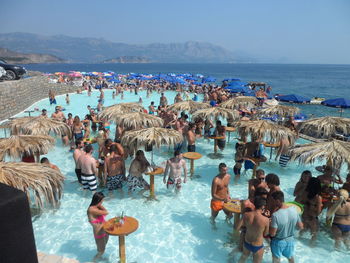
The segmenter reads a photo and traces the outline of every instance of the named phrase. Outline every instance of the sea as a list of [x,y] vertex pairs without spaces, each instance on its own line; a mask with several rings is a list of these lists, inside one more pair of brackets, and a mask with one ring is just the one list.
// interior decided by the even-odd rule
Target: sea
[[[338,98],[346,98],[350,99],[350,65],[326,65],[304,64],[177,64],[171,63],[165,64],[159,63],[151,64],[30,64],[24,66],[29,70],[51,73],[57,72],[80,71],[88,72],[95,71],[100,72],[111,71],[122,74],[133,73],[155,74],[164,73],[181,73],[202,74],[205,76],[211,76],[217,79],[217,84],[221,84],[221,81],[226,78],[239,78],[243,81],[255,81],[264,82],[272,87],[272,94],[296,94],[311,98],[318,97],[329,99]],[[301,106],[302,112],[312,117],[329,115],[334,116],[340,116],[339,109],[332,108],[316,105]],[[342,113],[342,116],[350,117],[350,110],[346,110]]]

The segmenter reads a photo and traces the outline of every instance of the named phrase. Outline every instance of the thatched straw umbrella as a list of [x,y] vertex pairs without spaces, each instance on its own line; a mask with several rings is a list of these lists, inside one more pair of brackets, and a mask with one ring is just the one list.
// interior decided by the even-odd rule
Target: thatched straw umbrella
[[[122,138],[120,142],[124,145],[135,145],[137,148],[141,146],[156,146],[158,149],[162,145],[175,145],[183,141],[183,137],[181,133],[175,130],[171,129],[154,127],[132,131],[126,131]],[[152,162],[153,160],[153,150],[152,152]]]
[[283,105],[277,105],[269,107],[259,110],[259,114],[264,115],[272,115],[276,114],[280,116],[286,117],[287,116],[292,116],[296,114],[300,111],[300,109],[296,107]]
[[99,118],[102,119],[114,120],[122,114],[134,112],[138,112],[142,110],[143,110],[143,108],[141,104],[137,103],[120,103],[118,104],[117,104],[104,108],[98,115]]
[[146,113],[140,112],[134,112],[130,113],[122,114],[115,119],[119,126],[124,127],[122,128],[132,129],[154,127],[161,127],[163,124],[163,120],[160,118]]
[[321,117],[319,118],[315,118],[307,120],[299,124],[299,132],[312,136],[317,137],[328,138],[337,133],[346,134],[350,134],[350,118],[334,117]]
[[220,107],[212,107],[209,109],[204,109],[194,112],[192,116],[194,119],[199,117],[205,119],[207,119],[212,118],[217,119],[220,117],[231,120],[237,119],[239,118],[239,114],[238,111],[224,108]]
[[46,154],[50,148],[54,147],[55,140],[51,137],[46,135],[13,135],[8,138],[0,138],[0,161],[2,161],[6,155],[12,158],[21,158],[24,152],[29,155]]
[[325,160],[329,163],[333,164],[333,165],[337,164],[342,165],[344,162],[350,165],[350,143],[338,140],[331,140],[329,141],[299,145],[296,145],[290,149],[291,160],[295,160],[298,159],[300,163],[312,163],[316,160]]
[[295,135],[291,130],[287,128],[268,121],[262,120],[258,120],[256,121],[243,121],[239,123],[239,127],[241,131],[243,129],[246,134],[250,134],[259,138],[265,138],[270,140],[271,141],[276,141],[280,140],[284,137],[288,137],[288,138],[292,143],[293,141],[294,143]]
[[258,101],[255,97],[245,96],[239,96],[234,98],[233,98],[223,102],[220,104],[219,105],[220,107],[230,109],[238,109],[239,107],[239,105],[248,105],[252,106],[257,104],[258,102]]
[[12,134],[19,134],[42,135],[46,135],[52,132],[59,136],[66,135],[71,138],[72,133],[71,128],[65,123],[61,121],[43,116],[38,116],[36,117],[26,117],[18,118],[11,120],[11,130]]
[[64,177],[60,172],[42,164],[30,163],[14,163],[0,162],[0,182],[21,190],[27,194],[29,200],[33,199],[34,202],[40,209],[43,208],[45,201],[53,206],[57,206],[62,195]]
[[188,101],[184,101],[176,103],[171,105],[167,108],[168,110],[179,111],[187,111],[190,113],[192,113],[198,110],[202,109],[206,109],[211,107],[210,104],[207,103],[197,102],[190,100],[186,100]]

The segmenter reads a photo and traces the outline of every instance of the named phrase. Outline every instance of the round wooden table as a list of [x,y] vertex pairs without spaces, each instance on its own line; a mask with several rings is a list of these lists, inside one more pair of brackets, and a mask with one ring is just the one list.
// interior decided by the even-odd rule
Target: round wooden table
[[217,140],[221,139],[225,139],[225,137],[223,136],[215,136],[211,137],[207,137],[210,139],[214,139],[214,152],[216,155],[218,146],[217,144]]
[[240,217],[241,212],[242,204],[241,200],[237,199],[230,199],[226,204],[225,202],[223,206],[225,210],[230,212],[234,214],[234,227],[235,229]]
[[125,216],[124,218],[125,220],[123,225],[119,226],[117,226],[114,222],[116,218],[117,217],[110,219],[104,223],[103,222],[103,227],[104,231],[110,235],[119,237],[119,253],[120,261],[121,263],[125,263],[126,261],[125,248],[125,236],[137,230],[139,225],[138,221],[134,218],[133,217]]
[[203,156],[199,153],[195,152],[187,152],[182,154],[184,158],[189,159],[190,161],[190,168],[191,178],[194,174],[194,160],[200,159]]
[[226,127],[226,132],[228,132],[228,143],[230,140],[230,136],[231,132],[235,132],[236,130],[236,128],[234,127]]
[[157,167],[154,171],[150,172],[146,172],[145,174],[150,176],[150,198],[153,199],[155,198],[155,192],[154,179],[154,175],[164,174],[162,173],[164,173],[164,169],[160,167]]
[[270,153],[270,161],[272,157],[272,152],[273,148],[278,148],[280,145],[280,143],[275,143],[263,142],[263,144],[265,147],[269,147],[271,148]]

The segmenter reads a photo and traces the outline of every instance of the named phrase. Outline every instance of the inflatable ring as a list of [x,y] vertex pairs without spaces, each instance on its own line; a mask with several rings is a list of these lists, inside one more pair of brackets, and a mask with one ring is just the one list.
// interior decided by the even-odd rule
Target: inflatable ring
[[289,207],[294,206],[296,209],[298,213],[299,214],[301,215],[302,214],[304,210],[304,206],[301,204],[297,202],[293,201],[289,202],[286,202],[285,205]]

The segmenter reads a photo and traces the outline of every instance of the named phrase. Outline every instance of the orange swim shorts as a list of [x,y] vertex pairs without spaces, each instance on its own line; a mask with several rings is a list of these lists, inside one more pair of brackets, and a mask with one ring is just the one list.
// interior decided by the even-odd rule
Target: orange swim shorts
[[224,203],[223,201],[215,200],[211,200],[211,202],[210,206],[212,210],[217,212],[223,209],[223,205]]

